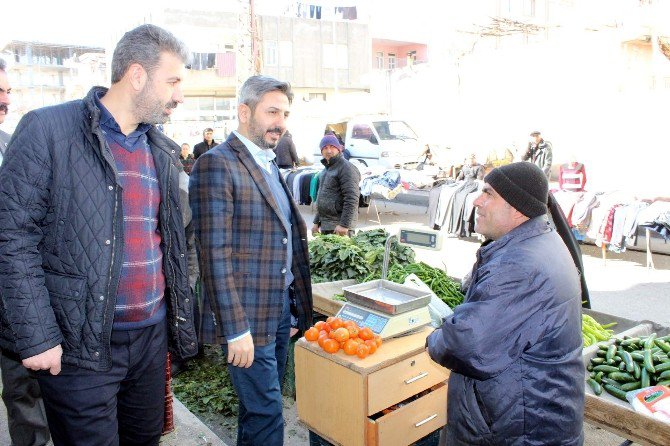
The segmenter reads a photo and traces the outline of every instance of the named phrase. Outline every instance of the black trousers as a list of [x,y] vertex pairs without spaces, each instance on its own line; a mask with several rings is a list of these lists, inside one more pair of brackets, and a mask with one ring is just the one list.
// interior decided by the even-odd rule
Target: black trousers
[[50,438],[45,411],[38,382],[22,364],[18,355],[8,352],[0,351],[0,369],[3,383],[2,398],[7,409],[9,434],[13,446],[43,446],[47,444]]
[[38,378],[42,392],[54,446],[158,445],[161,436],[163,425],[165,394],[165,371],[167,351],[167,327],[164,321],[150,327],[134,330],[116,330],[112,332],[111,341],[112,369],[106,372],[97,372],[64,364],[59,375],[53,376],[45,372],[39,372]]

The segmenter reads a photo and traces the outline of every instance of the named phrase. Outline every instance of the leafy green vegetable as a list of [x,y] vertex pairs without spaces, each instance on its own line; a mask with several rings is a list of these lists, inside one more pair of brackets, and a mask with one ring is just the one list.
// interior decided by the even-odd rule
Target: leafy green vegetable
[[[310,261],[310,267],[312,275],[312,283],[316,283],[349,279],[353,279],[359,282],[372,273],[381,274],[385,243],[388,233],[383,229],[375,229],[368,231],[361,231],[352,238],[335,235],[319,235],[309,243]],[[395,241],[391,244],[390,263],[408,264],[414,261],[414,251],[409,247],[401,245]]]
[[233,387],[227,368],[226,361],[219,346],[212,346],[207,349],[207,353],[201,358],[197,358],[189,361],[189,369],[174,377],[172,381],[173,391],[177,398],[192,411],[202,413],[220,413],[227,416],[237,415],[238,399]]

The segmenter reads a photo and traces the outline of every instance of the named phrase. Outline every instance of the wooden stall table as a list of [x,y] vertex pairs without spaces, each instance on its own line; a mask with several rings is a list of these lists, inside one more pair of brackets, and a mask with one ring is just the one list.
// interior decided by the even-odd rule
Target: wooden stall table
[[[425,338],[432,332],[432,328],[424,327],[417,333],[384,341],[376,353],[363,359],[346,355],[341,351],[335,354],[326,353],[314,342],[308,342],[303,338],[296,343],[295,362],[297,405],[298,417],[307,428],[333,444],[340,445],[409,445],[446,425],[447,389],[448,370],[433,362],[425,351]],[[394,406],[404,402],[400,407]]]

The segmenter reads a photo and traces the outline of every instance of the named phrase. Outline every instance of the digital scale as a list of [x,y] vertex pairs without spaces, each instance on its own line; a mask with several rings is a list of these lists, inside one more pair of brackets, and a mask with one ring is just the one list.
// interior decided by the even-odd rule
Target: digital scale
[[[385,280],[388,267],[388,263],[391,241],[397,235],[392,235],[387,238],[382,274],[382,279],[349,286],[343,288],[344,296],[347,300],[336,316],[341,319],[354,321],[361,327],[368,327],[376,334],[380,335],[384,339],[408,333],[431,323],[432,320],[428,306],[431,300],[431,293],[423,290]],[[399,242],[426,249],[440,250],[441,246],[441,238],[439,232],[431,230],[403,229],[400,232]]]

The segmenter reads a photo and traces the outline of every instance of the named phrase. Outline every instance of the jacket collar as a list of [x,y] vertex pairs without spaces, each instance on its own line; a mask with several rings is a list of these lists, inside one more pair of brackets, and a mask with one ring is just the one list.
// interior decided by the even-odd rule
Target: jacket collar
[[[100,122],[102,113],[96,102],[96,97],[102,97],[109,90],[105,87],[95,86],[89,92],[83,100],[85,109],[90,123],[90,131],[96,132],[100,130]],[[155,125],[149,125],[147,135],[152,148],[157,148],[176,159],[178,157],[177,152],[178,146],[172,142],[173,146],[165,141],[171,141],[158,130]],[[112,158],[107,160],[110,164],[115,165]],[[104,139],[101,132],[100,137]],[[91,134],[87,133],[87,137]]]
[[326,168],[327,169],[335,166],[340,163],[343,158],[342,153],[340,153],[332,158],[328,161],[324,158],[322,158],[321,162]]
[[[231,132],[226,142],[231,149],[237,153],[240,161],[245,167],[253,179],[267,203],[273,209],[280,221],[284,221],[284,216],[277,203],[266,179],[260,167],[245,144],[236,136],[234,132]],[[280,181],[285,191],[286,189],[280,175]],[[293,200],[289,196],[289,201]]]
[[479,250],[478,256],[485,260],[501,249],[511,243],[515,243],[538,235],[552,231],[550,224],[546,215],[542,215],[528,220],[515,228],[497,240],[485,242]]

